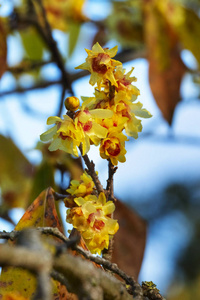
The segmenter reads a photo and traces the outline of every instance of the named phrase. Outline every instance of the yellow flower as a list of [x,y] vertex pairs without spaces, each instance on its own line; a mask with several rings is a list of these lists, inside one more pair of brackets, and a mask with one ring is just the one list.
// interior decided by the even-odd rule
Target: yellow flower
[[92,50],[85,49],[88,55],[87,59],[86,57],[86,62],[82,64],[75,68],[76,69],[81,69],[88,70],[91,74],[90,80],[89,83],[94,86],[97,82],[97,86],[99,90],[103,81],[108,80],[110,81],[112,85],[117,85],[113,72],[114,72],[116,66],[121,65],[121,62],[111,59],[116,55],[118,47],[116,46],[110,50],[106,48],[103,49],[99,44],[98,41],[92,48]]
[[110,218],[111,215],[115,209],[115,204],[111,201],[106,202],[106,198],[104,193],[100,193],[98,198],[93,195],[89,195],[84,198],[80,197],[73,199],[78,206],[68,210],[67,215],[67,221],[73,225],[82,235],[88,248],[92,253],[96,253],[101,254],[101,252],[104,248],[108,248],[109,244],[109,236],[114,235],[117,231],[119,227],[117,221]]
[[133,66],[130,71],[126,74],[125,73],[126,70],[121,66],[117,66],[116,70],[114,75],[117,83],[117,88],[115,89],[119,92],[121,90],[126,92],[127,96],[131,97],[134,95],[135,95],[134,100],[136,100],[137,96],[140,95],[140,91],[136,86],[132,85],[132,82],[138,81],[136,77],[130,77],[133,70],[134,70]]
[[126,152],[125,147],[125,142],[127,139],[127,137],[121,132],[116,131],[116,129],[115,129],[108,133],[108,135],[107,138],[106,138],[101,141],[100,149],[100,156],[104,159],[110,159],[113,165],[117,165],[119,160],[120,163],[121,162],[125,162],[126,160],[125,156]]
[[91,194],[94,188],[94,183],[90,175],[88,175],[86,171],[81,176],[79,181],[77,180],[72,180],[71,183],[70,188],[66,190],[69,193],[73,196],[78,197],[83,197],[89,194]]
[[108,94],[108,92],[100,91],[97,89],[95,89],[94,96],[96,97],[81,97],[82,101],[83,101],[82,105],[82,109],[106,109],[110,108],[110,100]]
[[147,110],[142,108],[143,104],[139,102],[135,103],[130,102],[132,101],[126,100],[123,96],[114,101],[117,103],[112,107],[113,111],[117,114],[122,121],[124,121],[124,127],[127,135],[137,138],[138,136],[138,132],[142,132],[142,126],[141,121],[136,117],[149,118],[151,117],[151,115]]
[[73,155],[77,157],[78,155],[78,150],[77,148],[84,139],[84,135],[81,127],[79,126],[75,126],[73,121],[69,116],[65,115],[64,120],[58,117],[49,117],[47,121],[47,125],[51,125],[55,123],[55,126],[51,128],[45,132],[40,136],[40,139],[45,142],[48,141],[52,140],[51,145],[50,143],[49,149],[50,151],[54,151],[58,149],[62,150]]
[[82,152],[83,155],[89,151],[91,142],[92,143],[96,145],[100,143],[101,139],[106,137],[107,133],[107,129],[102,126],[96,122],[96,119],[100,119],[110,117],[112,117],[113,113],[111,110],[96,109],[97,110],[84,110],[77,112],[74,120],[75,124],[75,126],[80,126],[82,129],[84,133],[84,139],[82,143],[83,147]]

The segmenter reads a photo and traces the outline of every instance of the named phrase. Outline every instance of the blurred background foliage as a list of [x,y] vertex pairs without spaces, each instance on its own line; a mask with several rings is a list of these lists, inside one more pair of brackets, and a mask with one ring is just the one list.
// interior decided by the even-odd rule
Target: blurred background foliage
[[[196,99],[199,106],[200,62],[200,0],[169,0],[163,1],[153,0],[108,1],[80,0],[76,1],[70,0],[10,0],[1,1],[0,34],[0,72],[1,82],[0,101],[9,103],[10,97],[14,95],[27,118],[41,119],[43,123],[46,121],[45,106],[49,106],[48,99],[52,90],[48,91],[49,88],[58,88],[60,95],[52,111],[52,115],[63,115],[63,101],[66,96],[73,94],[74,84],[79,84],[79,80],[88,74],[84,71],[74,72],[73,68],[81,62],[84,48],[90,49],[97,40],[102,46],[119,45],[119,53],[116,59],[126,62],[132,61],[133,67],[135,59],[143,58],[148,63],[149,85],[156,104],[162,114],[162,118],[171,129],[176,121],[176,109],[184,100],[180,92],[182,83],[185,77],[190,76],[190,89],[197,88]],[[170,222],[173,218],[172,225],[179,223],[181,228],[178,234],[183,235],[183,242],[174,258],[173,272],[162,286],[169,300],[179,299],[186,300],[200,298],[199,282],[200,278],[200,261],[199,257],[200,249],[200,177],[186,184],[175,179],[159,191],[140,199],[134,199],[126,195],[121,199],[135,210],[147,221],[150,235],[152,236],[156,227],[160,226],[161,222]],[[82,171],[82,164],[81,159],[75,159],[69,155],[58,151],[52,153],[48,151],[48,146],[38,142],[35,148],[40,154],[40,160],[29,160],[26,151],[15,142],[19,134],[17,125],[12,131],[12,135],[6,133],[6,127],[10,117],[8,113],[6,119],[2,109],[1,123],[5,133],[0,135],[0,217],[9,222],[14,223],[9,212],[14,208],[27,208],[42,190],[50,186],[60,193],[64,193],[72,177],[78,179]],[[38,101],[43,103],[44,108],[40,112],[40,104],[29,105],[23,95],[38,90]],[[190,137],[184,141],[186,149],[191,143],[195,147],[199,148],[199,138]],[[195,61],[195,67],[183,59],[183,53],[185,49],[189,51]],[[150,133],[155,139],[154,134],[156,125],[151,125],[150,130],[141,135],[141,139]],[[177,242],[173,236],[172,242],[166,243],[166,248]],[[133,247],[126,251],[134,256]],[[42,90],[47,90],[47,95],[43,96]],[[172,137],[168,136],[167,142],[171,142]],[[19,115],[19,122],[24,130],[23,126]],[[151,111],[147,98],[147,107]],[[128,238],[131,244],[131,234]],[[188,123],[187,118],[182,121]],[[126,173],[119,176],[128,176]],[[157,269],[156,265],[150,267]],[[168,233],[166,237],[171,238]]]

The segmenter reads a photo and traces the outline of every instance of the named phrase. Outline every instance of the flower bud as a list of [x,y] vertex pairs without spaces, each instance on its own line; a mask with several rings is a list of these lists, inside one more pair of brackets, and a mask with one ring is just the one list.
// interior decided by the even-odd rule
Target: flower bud
[[78,108],[80,104],[80,102],[78,98],[74,96],[72,96],[67,98],[66,98],[64,102],[66,109],[72,111],[76,111]]

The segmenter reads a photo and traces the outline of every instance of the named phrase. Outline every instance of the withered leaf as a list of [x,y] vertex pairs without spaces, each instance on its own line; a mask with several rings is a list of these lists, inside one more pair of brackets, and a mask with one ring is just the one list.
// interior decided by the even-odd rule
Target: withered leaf
[[124,271],[129,275],[134,277],[137,280],[140,270],[143,258],[146,240],[146,230],[147,226],[145,221],[139,216],[130,208],[128,208],[125,204],[118,200],[115,204],[116,208],[114,215],[114,218],[118,220],[119,224],[119,229],[114,238],[114,248],[113,253],[112,262],[115,263]]
[[[63,234],[63,230],[60,224],[57,214],[55,206],[53,192],[52,188],[48,188],[48,189],[42,192],[35,200],[26,211],[15,228],[15,230],[21,230],[25,228],[34,227],[57,227]],[[19,268],[9,267],[2,268],[2,272],[0,280],[0,286],[2,287],[0,296],[5,293],[15,291],[19,292],[22,296],[30,298],[34,294],[36,287],[36,280],[35,276],[28,271]],[[52,279],[52,283],[53,299],[65,299],[65,289],[66,288],[62,287],[62,296],[60,293],[61,284]]]
[[144,24],[146,45],[148,53],[149,67],[149,80],[151,89],[156,102],[161,111],[163,116],[170,125],[172,121],[173,114],[177,104],[180,100],[180,86],[183,75],[186,69],[180,57],[180,50],[178,47],[178,39],[176,34],[163,17],[158,7],[156,1],[146,1],[144,8]]

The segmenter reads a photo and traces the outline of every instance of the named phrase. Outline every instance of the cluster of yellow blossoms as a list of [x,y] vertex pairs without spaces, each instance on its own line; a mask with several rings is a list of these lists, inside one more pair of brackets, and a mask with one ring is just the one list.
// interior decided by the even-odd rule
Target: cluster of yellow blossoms
[[77,180],[72,180],[70,187],[67,191],[71,196],[73,200],[73,204],[71,208],[67,212],[67,222],[73,225],[81,234],[88,248],[92,253],[96,253],[101,254],[101,251],[105,248],[107,249],[109,245],[109,237],[114,235],[117,231],[119,227],[117,221],[111,218],[111,214],[115,211],[115,204],[111,201],[106,202],[106,198],[104,193],[100,193],[98,197],[92,194],[94,186],[92,179],[85,171],[78,182]]
[[[90,50],[86,50],[88,56],[83,64],[76,68],[81,69],[88,70],[91,74],[89,83],[95,87],[94,97],[82,97],[82,106],[77,97],[68,97],[65,101],[65,106],[68,112],[62,119],[59,117],[49,117],[47,121],[47,125],[55,125],[41,135],[41,141],[51,141],[49,148],[50,152],[59,149],[78,157],[80,151],[83,156],[89,151],[91,145],[99,146],[100,156],[111,161],[112,165],[116,165],[120,162],[125,162],[126,158],[125,141],[128,140],[127,136],[131,136],[137,138],[142,129],[141,120],[136,117],[148,118],[152,116],[147,110],[142,108],[142,104],[135,101],[140,93],[138,89],[131,83],[137,80],[131,76],[133,68],[126,74],[120,62],[113,59],[117,52],[117,46],[111,49],[103,48],[97,43]],[[94,188],[94,183],[89,175],[85,172],[81,177],[80,181],[71,180],[70,188],[66,191],[71,195],[65,205],[69,208],[67,212],[67,222],[71,223],[82,235],[89,250],[93,253],[100,253],[104,248],[108,248],[109,242],[109,238],[115,234],[119,227],[117,221],[112,219],[112,213],[114,212],[115,206],[112,201],[106,201],[106,196],[102,191],[98,196]]]
[[[125,162],[125,141],[127,141],[127,135],[137,138],[142,129],[141,120],[136,117],[148,118],[152,116],[147,110],[142,108],[142,103],[134,101],[141,92],[131,83],[137,79],[131,76],[133,68],[126,75],[121,63],[113,59],[117,52],[117,46],[111,49],[103,49],[97,42],[90,50],[86,50],[88,55],[86,62],[76,68],[88,70],[91,74],[89,83],[97,86],[94,93],[94,97],[82,97],[83,102],[80,108],[78,98],[74,97],[67,98],[66,106],[73,114],[73,118],[65,114],[63,119],[56,117],[49,117],[47,121],[48,125],[54,124],[56,125],[41,135],[41,141],[47,141],[52,140],[49,150],[53,151],[59,149],[67,152],[77,157],[78,155],[78,149],[81,145],[83,156],[89,151],[91,145],[100,145],[100,156],[104,159],[110,159],[113,165],[117,165],[120,162]],[[122,132],[125,130],[126,135]]]

